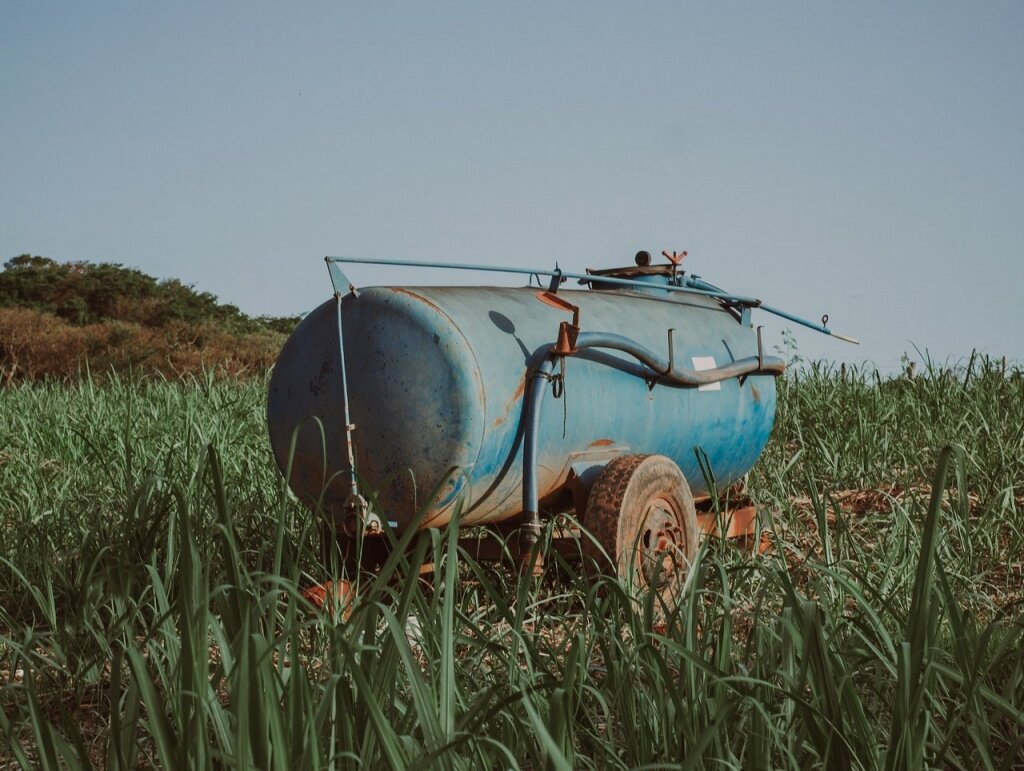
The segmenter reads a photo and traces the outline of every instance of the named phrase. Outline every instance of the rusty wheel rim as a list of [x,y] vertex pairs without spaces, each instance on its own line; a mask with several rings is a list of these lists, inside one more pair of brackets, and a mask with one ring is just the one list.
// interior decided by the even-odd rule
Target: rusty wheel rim
[[680,516],[672,502],[666,497],[658,496],[649,503],[644,514],[635,551],[636,557],[637,577],[642,584],[661,590],[671,585],[678,575],[684,575],[687,569],[686,558],[686,537],[679,523]]

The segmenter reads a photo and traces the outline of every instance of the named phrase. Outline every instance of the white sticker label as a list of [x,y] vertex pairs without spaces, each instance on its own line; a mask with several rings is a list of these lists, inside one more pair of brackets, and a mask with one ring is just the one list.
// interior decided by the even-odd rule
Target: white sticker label
[[[710,356],[704,356],[702,357],[692,357],[693,367],[696,371],[703,371],[715,369],[717,366],[714,357]],[[698,391],[721,391],[721,382],[716,382],[710,384],[700,385]]]

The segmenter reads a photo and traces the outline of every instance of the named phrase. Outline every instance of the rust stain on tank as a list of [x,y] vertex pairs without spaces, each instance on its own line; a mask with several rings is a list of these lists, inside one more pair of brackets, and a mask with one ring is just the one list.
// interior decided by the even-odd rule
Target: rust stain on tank
[[590,443],[588,447],[603,447],[610,446],[614,444],[614,440],[606,438],[602,438]]
[[526,383],[525,378],[519,385],[506,406],[506,411],[509,409],[523,397],[525,393]]
[[759,391],[755,385],[751,382],[751,392],[753,399],[755,403],[759,403],[761,396]]
[[525,393],[526,385],[525,378],[519,385],[506,404],[502,414],[492,423],[496,427],[504,423],[513,407],[522,400]]
[[[409,296],[421,302],[441,314],[447,319],[451,321],[450,317],[437,305],[426,298],[416,293],[402,287],[391,287],[392,291]],[[454,327],[454,322],[452,322]]]

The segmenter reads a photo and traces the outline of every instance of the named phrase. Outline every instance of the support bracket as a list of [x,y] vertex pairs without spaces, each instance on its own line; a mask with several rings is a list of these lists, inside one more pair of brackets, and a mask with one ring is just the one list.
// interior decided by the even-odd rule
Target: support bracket
[[355,298],[359,295],[358,290],[339,267],[338,263],[330,258],[325,258],[335,296],[341,296],[350,292]]

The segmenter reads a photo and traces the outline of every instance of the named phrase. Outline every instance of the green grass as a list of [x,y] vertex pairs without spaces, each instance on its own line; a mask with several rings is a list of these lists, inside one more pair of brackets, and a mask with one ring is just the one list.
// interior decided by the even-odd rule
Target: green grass
[[[476,564],[455,546],[455,529],[407,535],[375,581],[364,583],[347,622],[336,607],[317,612],[300,596],[299,587],[332,575],[319,561],[315,521],[283,490],[264,435],[264,386],[205,381],[21,386],[0,391],[0,767],[349,768],[360,767],[527,768],[1008,768],[1024,763],[1024,420],[1024,376],[975,357],[950,375],[935,369],[913,380],[885,380],[872,371],[839,372],[815,365],[781,383],[779,418],[772,442],[748,481],[748,494],[760,505],[773,548],[760,557],[739,543],[706,540],[679,607],[662,625],[650,599],[632,597],[617,581],[592,577],[550,555],[540,580],[521,578],[507,567]],[[439,568],[421,580],[418,567],[426,561]]]

